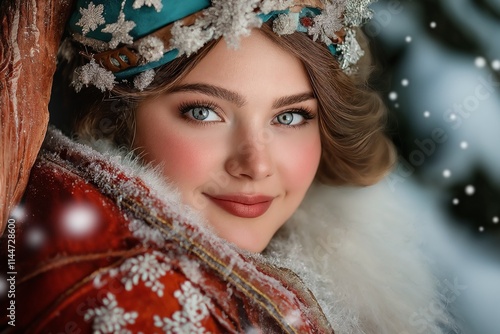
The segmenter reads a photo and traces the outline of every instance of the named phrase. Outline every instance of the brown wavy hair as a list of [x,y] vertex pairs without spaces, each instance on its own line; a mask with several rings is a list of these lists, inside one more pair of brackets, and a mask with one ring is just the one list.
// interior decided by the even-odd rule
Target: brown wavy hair
[[[301,33],[279,36],[273,32],[270,24],[266,23],[260,28],[264,35],[280,47],[300,59],[309,75],[312,87],[319,104],[319,124],[322,147],[322,154],[316,178],[323,183],[334,185],[370,185],[378,181],[388,172],[395,162],[395,151],[392,143],[384,133],[387,115],[387,110],[379,95],[367,85],[367,80],[371,70],[371,58],[367,53],[360,62],[357,74],[348,76],[340,68],[338,62],[324,45],[313,41],[305,34]],[[216,45],[217,41],[211,41],[197,53],[188,58],[184,56],[176,59],[156,69],[155,79],[144,91],[138,92],[129,85],[116,85],[113,91],[104,94],[93,88],[84,88],[81,93],[75,95],[80,111],[74,131],[77,137],[83,140],[106,138],[112,140],[116,145],[131,148],[134,140],[135,126],[134,113],[139,103],[145,99],[167,93],[194,68],[205,55]],[[362,32],[358,30],[357,34],[361,44],[367,44]],[[364,45],[365,54],[369,48]]]

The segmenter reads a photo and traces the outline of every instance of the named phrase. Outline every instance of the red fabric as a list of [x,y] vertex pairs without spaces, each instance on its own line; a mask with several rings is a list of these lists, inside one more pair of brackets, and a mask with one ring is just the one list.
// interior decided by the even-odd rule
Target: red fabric
[[[117,204],[128,199],[118,199],[103,194],[104,183],[94,184],[92,178],[82,177],[79,166],[88,166],[89,156],[61,150],[56,158],[49,154],[40,157],[33,169],[24,198],[25,219],[16,222],[16,288],[15,297],[16,313],[14,333],[90,333],[97,328],[104,312],[117,312],[122,324],[114,328],[103,325],[104,331],[108,328],[110,333],[126,329],[133,333],[154,333],[173,332],[171,322],[177,319],[185,320],[188,315],[201,319],[194,328],[201,327],[211,333],[242,333],[251,328],[267,333],[332,333],[317,305],[313,304],[306,291],[290,281],[277,269],[257,266],[258,274],[264,274],[269,281],[261,282],[254,279],[254,275],[236,267],[223,276],[220,271],[228,266],[225,256],[212,249],[205,253],[198,250],[198,241],[189,239],[180,243],[175,237],[167,238],[162,246],[146,243],[134,236],[129,225],[131,220],[140,218]],[[78,233],[72,233],[68,226],[71,212],[82,208],[89,213],[92,224],[88,224]],[[141,181],[115,171],[113,183],[131,183],[140,188]],[[149,279],[146,272],[139,268],[147,262],[154,279]],[[6,310],[9,300],[1,295],[1,309]],[[3,317],[0,328],[6,329],[11,318]],[[101,161],[104,167],[112,172],[114,167]],[[5,253],[1,265],[8,264]],[[262,305],[276,305],[276,313],[272,307]],[[162,272],[155,271],[160,267],[166,269]],[[186,332],[194,330],[187,325]]]

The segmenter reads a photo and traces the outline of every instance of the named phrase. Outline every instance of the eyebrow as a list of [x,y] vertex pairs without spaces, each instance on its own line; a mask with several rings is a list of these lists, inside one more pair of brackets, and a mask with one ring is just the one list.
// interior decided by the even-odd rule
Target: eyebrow
[[[240,107],[244,106],[247,102],[244,97],[236,92],[220,87],[214,85],[199,83],[193,84],[184,84],[173,87],[170,93],[181,92],[195,92],[223,99],[233,103]],[[309,100],[316,98],[313,92],[307,92],[281,97],[273,102],[272,108],[275,109]]]
[[239,107],[241,107],[247,103],[244,97],[237,93],[224,88],[207,84],[198,83],[194,84],[185,84],[179,85],[175,87],[170,91],[171,93],[180,92],[196,92],[222,99],[226,100],[235,104]]

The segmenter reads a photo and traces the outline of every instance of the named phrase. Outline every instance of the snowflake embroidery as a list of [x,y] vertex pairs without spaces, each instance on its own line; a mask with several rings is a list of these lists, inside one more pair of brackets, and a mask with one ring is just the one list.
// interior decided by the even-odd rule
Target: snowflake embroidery
[[[138,285],[141,280],[147,288],[148,287],[160,297],[163,297],[164,285],[158,280],[165,275],[171,268],[170,264],[165,262],[166,260],[164,256],[159,252],[156,251],[152,253],[147,253],[127,260],[120,266],[119,270],[122,275],[121,281],[125,286],[125,290],[131,291],[133,287]],[[160,257],[161,261],[158,260]]]
[[81,16],[80,20],[75,25],[82,27],[82,32],[85,36],[88,32],[93,31],[100,25],[105,23],[105,20],[102,14],[104,10],[104,6],[101,4],[95,6],[93,2],[90,2],[88,7],[79,9]]
[[368,7],[374,0],[351,0],[346,2],[345,8],[344,19],[345,25],[350,26],[358,26],[365,22],[364,21],[372,18],[373,14],[372,10]]
[[125,0],[122,4],[122,8],[119,14],[117,23],[108,24],[102,31],[103,32],[112,34],[112,38],[109,43],[109,47],[113,49],[117,47],[120,43],[129,44],[133,44],[133,38],[128,33],[136,26],[135,22],[131,21],[125,21],[125,15],[123,9],[125,2]]
[[166,317],[162,318],[156,314],[154,317],[154,322],[155,326],[161,328],[166,333],[171,333],[180,334],[185,333],[204,334],[208,333],[201,323],[201,321],[209,315],[209,307],[211,307],[210,299],[202,294],[200,290],[192,285],[190,281],[186,281],[181,285],[181,289],[175,291],[174,296],[178,299],[179,303],[182,307],[182,311],[176,311],[171,318]]
[[78,92],[82,89],[83,86],[88,87],[89,84],[92,84],[102,91],[109,90],[113,89],[115,82],[115,77],[112,72],[105,69],[96,63],[94,59],[93,59],[87,64],[77,68],[74,73],[74,79],[71,84],[75,87],[75,91]]
[[339,50],[342,52],[342,56],[340,62],[342,69],[347,71],[348,74],[353,72],[353,69],[351,69],[351,65],[355,65],[358,61],[364,54],[364,53],[356,39],[356,34],[354,30],[348,29],[346,34],[344,42],[338,46]]
[[149,7],[154,6],[154,7],[157,12],[160,12],[163,7],[162,1],[160,0],[135,0],[133,4],[133,8],[136,9],[138,9],[144,6],[148,6]]
[[129,324],[134,324],[138,314],[137,312],[126,312],[123,308],[119,307],[115,296],[111,293],[107,293],[106,297],[102,299],[103,306],[90,309],[85,313],[84,318],[87,321],[93,319],[93,334],[115,333],[126,334],[132,333],[125,328]]

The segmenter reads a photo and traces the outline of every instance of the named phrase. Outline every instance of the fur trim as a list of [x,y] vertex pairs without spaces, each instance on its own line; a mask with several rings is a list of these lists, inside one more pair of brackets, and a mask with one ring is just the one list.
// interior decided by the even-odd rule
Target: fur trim
[[[276,265],[288,267],[304,278],[322,307],[336,333],[443,333],[437,323],[448,324],[440,298],[435,288],[435,281],[418,246],[416,233],[402,204],[388,188],[386,183],[382,182],[374,186],[365,188],[337,187],[315,184],[311,188],[302,204],[292,218],[275,237],[267,250]],[[420,312],[431,307],[436,310],[434,318],[426,319],[426,323],[416,322]]]
[[[336,333],[341,334],[396,333],[400,334],[433,333],[443,333],[437,323],[449,324],[435,287],[435,281],[418,246],[416,239],[417,234],[406,211],[396,199],[396,194],[388,189],[385,183],[381,182],[377,185],[365,188],[343,187],[331,187],[314,182],[298,210],[273,239],[264,253],[256,256],[277,266],[289,268],[299,275],[316,297]],[[150,166],[143,166],[131,152],[116,149],[106,141],[99,140],[86,143],[128,171],[144,180],[147,185],[173,207],[178,209],[190,222],[204,222],[200,214],[182,204],[178,192],[166,182],[160,171]],[[425,324],[416,321],[419,312],[430,307],[436,310],[434,318],[426,318]]]

